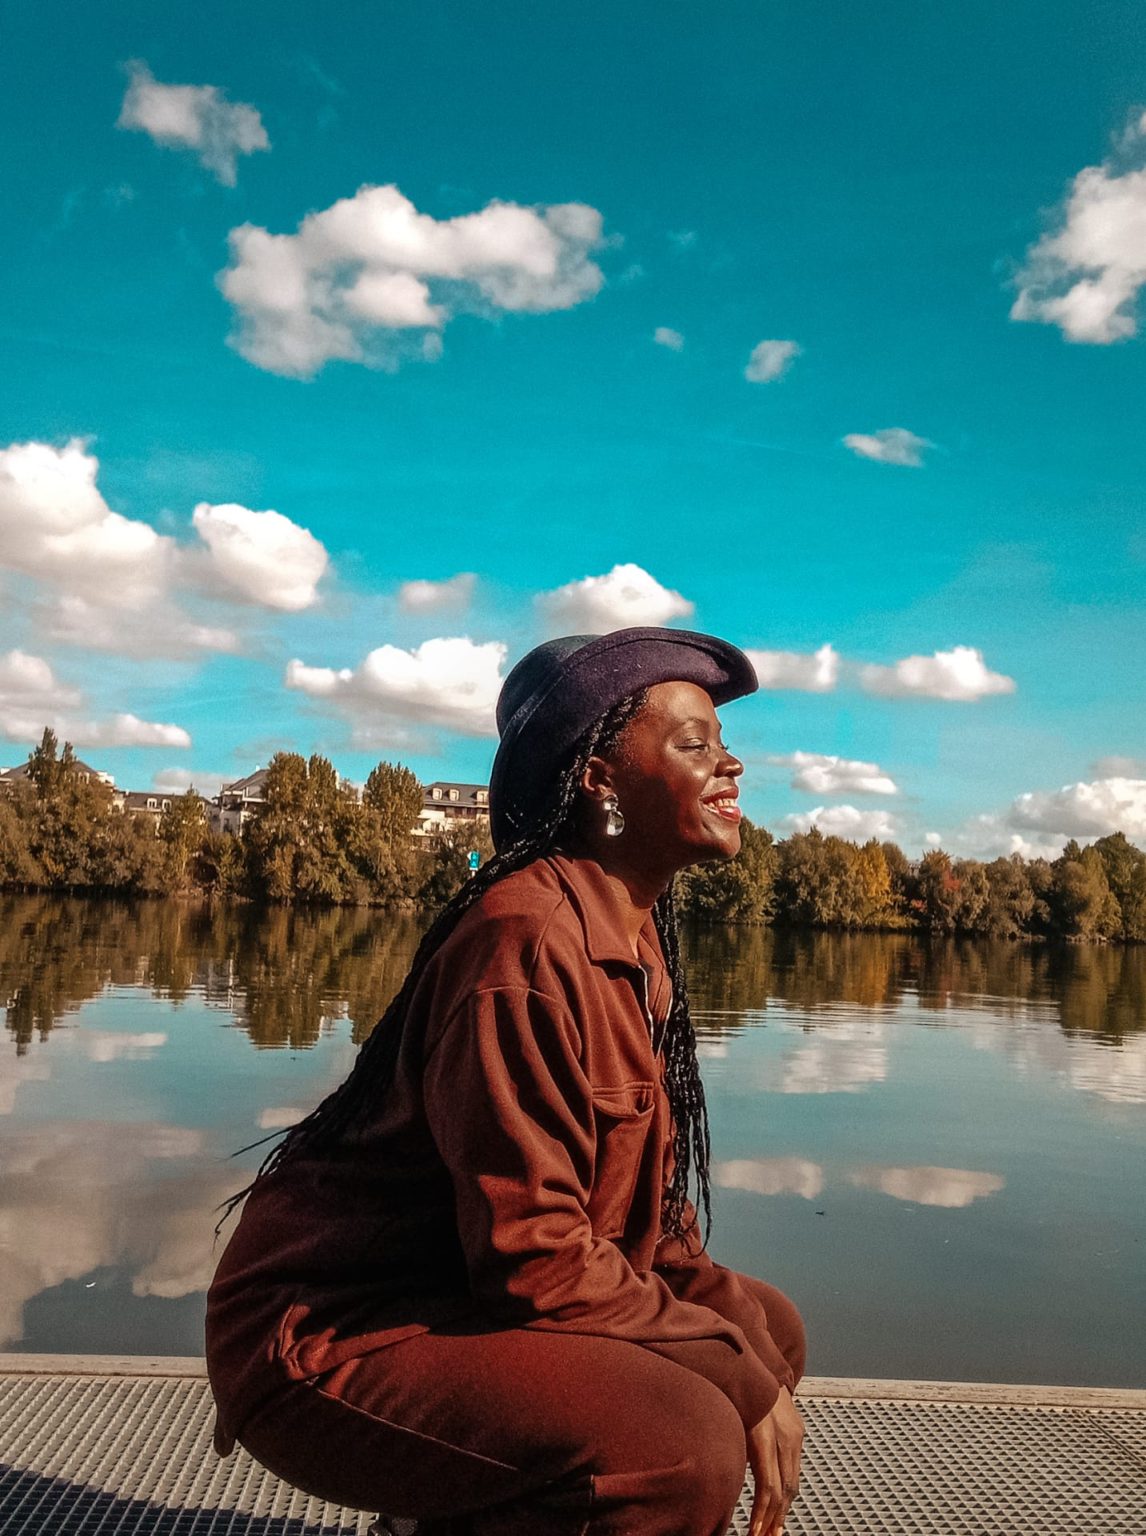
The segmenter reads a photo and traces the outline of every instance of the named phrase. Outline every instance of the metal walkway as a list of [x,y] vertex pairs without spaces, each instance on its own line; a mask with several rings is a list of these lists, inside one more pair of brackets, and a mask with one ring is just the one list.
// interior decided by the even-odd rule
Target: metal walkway
[[[1146,1536],[1146,1392],[817,1379],[807,1381],[799,1396],[808,1424],[802,1496],[787,1523],[792,1536]],[[211,1405],[201,1360],[0,1355],[0,1536],[365,1536],[371,1516],[321,1503],[290,1489],[239,1452],[223,1462],[210,1449]],[[731,1528],[740,1536],[749,1529],[746,1496]]]

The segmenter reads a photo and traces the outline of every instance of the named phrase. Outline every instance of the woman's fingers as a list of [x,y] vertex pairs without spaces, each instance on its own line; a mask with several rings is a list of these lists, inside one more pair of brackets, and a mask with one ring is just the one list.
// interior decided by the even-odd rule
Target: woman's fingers
[[781,1517],[783,1508],[783,1493],[777,1442],[770,1416],[755,1427],[749,1437],[749,1461],[752,1470],[755,1490],[750,1525],[750,1536],[770,1536]]

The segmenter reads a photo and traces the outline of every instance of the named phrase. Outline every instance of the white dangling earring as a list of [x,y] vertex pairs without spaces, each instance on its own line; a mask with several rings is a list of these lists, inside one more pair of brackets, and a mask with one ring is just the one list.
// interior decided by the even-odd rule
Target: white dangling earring
[[625,826],[625,818],[619,807],[617,798],[614,794],[610,794],[602,801],[602,807],[605,813],[605,835],[609,837],[618,837],[623,833]]

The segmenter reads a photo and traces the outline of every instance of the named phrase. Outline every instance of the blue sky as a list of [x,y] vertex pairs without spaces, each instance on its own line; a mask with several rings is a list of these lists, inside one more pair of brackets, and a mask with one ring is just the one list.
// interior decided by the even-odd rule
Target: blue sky
[[404,759],[423,777],[484,778],[496,681],[525,649],[551,632],[661,621],[716,631],[753,650],[772,686],[726,712],[726,735],[746,759],[746,810],[779,832],[804,824],[969,852],[1036,851],[1119,827],[1146,839],[1145,434],[1140,289],[1146,281],[1146,30],[1137,4],[817,5],[244,4],[71,6],[10,0],[5,9],[0,424],[0,762],[19,762],[46,720],[129,788],[235,778],[279,748],[324,751],[357,780],[381,757]]

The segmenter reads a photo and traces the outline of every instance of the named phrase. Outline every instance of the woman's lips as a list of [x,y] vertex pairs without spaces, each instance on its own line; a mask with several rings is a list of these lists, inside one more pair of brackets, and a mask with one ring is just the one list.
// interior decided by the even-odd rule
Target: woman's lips
[[702,802],[705,809],[725,820],[732,823],[739,823],[742,818],[742,814],[733,795],[726,797],[716,797]]

